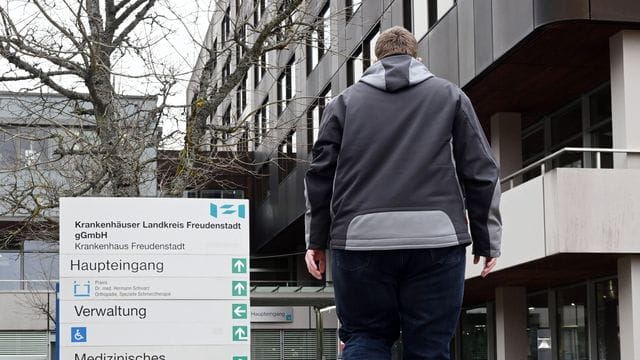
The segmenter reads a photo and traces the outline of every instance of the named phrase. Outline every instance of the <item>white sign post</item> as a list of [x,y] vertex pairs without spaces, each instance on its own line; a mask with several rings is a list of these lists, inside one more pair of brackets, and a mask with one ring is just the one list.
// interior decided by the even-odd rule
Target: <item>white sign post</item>
[[157,360],[250,360],[249,255],[249,212],[247,200],[221,199],[133,198],[63,198],[60,202],[60,272],[58,324],[60,359],[75,360],[134,359]]

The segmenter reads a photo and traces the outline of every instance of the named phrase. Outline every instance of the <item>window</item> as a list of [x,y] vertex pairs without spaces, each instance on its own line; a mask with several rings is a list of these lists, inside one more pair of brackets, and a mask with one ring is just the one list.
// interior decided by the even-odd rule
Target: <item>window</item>
[[226,109],[221,118],[220,123],[213,123],[212,132],[211,145],[213,146],[224,145],[228,143],[231,120],[230,113],[231,109],[231,105],[229,104]]
[[357,47],[354,53],[347,63],[347,85],[350,86],[360,79],[365,70],[375,62],[375,44],[379,35],[379,26],[376,26],[363,42]]
[[455,0],[411,0],[412,14],[412,18],[413,32],[417,40],[420,40],[449,10],[455,4]]
[[[600,126],[592,128],[589,132],[591,147],[598,148],[613,148],[613,143],[612,128],[611,119]],[[613,153],[601,153],[600,165],[601,168],[613,168]],[[597,164],[597,155],[592,152],[590,161],[595,167]]]
[[217,60],[218,56],[217,49],[217,39],[216,39],[213,44],[212,49],[212,53],[211,64],[210,73],[209,75],[211,79],[213,79],[215,74],[215,70],[217,66]]
[[35,165],[43,162],[49,158],[49,138],[51,134],[40,128],[34,127],[0,127],[0,166],[3,168],[11,168]]
[[254,87],[256,87],[257,88],[260,82],[264,76],[265,75],[267,63],[266,54],[262,54],[260,57],[258,64],[254,65]]
[[596,294],[596,320],[597,346],[598,360],[620,360],[620,347],[619,336],[620,332],[618,316],[618,284],[617,279],[609,279],[595,284]]
[[230,74],[230,59],[228,59],[225,64],[223,68],[221,77],[222,83],[223,84],[225,83],[228,78]]
[[211,189],[206,189],[202,190],[192,190],[186,191],[186,198],[214,198],[237,199],[243,199],[245,198],[243,190],[233,190]]
[[262,118],[261,112],[264,110],[261,108],[255,111],[254,115],[253,134],[254,148],[256,151],[261,142],[261,134],[260,130],[262,126],[261,124]]
[[319,34],[317,29],[313,29],[310,34],[307,43],[307,48],[306,52],[307,52],[306,60],[307,74],[308,74],[317,66],[319,59]]
[[317,139],[322,117],[323,111],[326,104],[331,96],[331,91],[330,87],[327,87],[314,103],[311,105],[307,111],[307,151],[311,152],[314,143]]
[[221,23],[221,34],[222,46],[226,48],[226,43],[229,39],[230,31],[230,7],[227,7],[225,14]]
[[321,48],[322,52],[321,57],[331,46],[331,38],[332,40],[331,31],[331,17],[330,4],[328,1],[326,5],[320,15],[322,18],[322,46]]
[[242,115],[247,104],[247,92],[246,75],[245,75],[238,86],[236,93],[236,123],[240,123]]
[[239,152],[248,152],[249,150],[249,132],[246,126],[244,126],[241,131],[240,140],[239,140],[237,148]]
[[347,0],[345,1],[346,9],[346,20],[349,21],[360,7],[362,2],[362,0]]
[[265,13],[266,9],[266,0],[254,0],[254,26],[258,26],[259,23]]
[[546,292],[540,294],[529,296],[527,300],[528,313],[527,322],[527,330],[529,342],[529,354],[527,360],[544,360],[552,358],[552,351],[555,347],[553,346],[551,333],[549,313],[548,295]]
[[279,182],[281,182],[292,172],[295,167],[296,160],[297,146],[297,135],[295,129],[291,131],[280,145],[278,149],[278,166],[279,170],[278,174]]
[[21,279],[21,255],[19,251],[2,251],[0,254],[0,281],[0,290],[16,290],[22,288]]
[[[238,43],[236,45],[236,65],[240,63],[241,59],[244,55],[244,49],[243,45],[246,45],[247,24],[243,23],[240,27],[238,31],[239,31],[238,37],[239,39]],[[245,20],[239,19],[239,21],[243,21]]]
[[361,78],[364,71],[364,61],[361,47],[359,47],[355,53],[351,57],[348,61],[347,66],[347,85],[350,86],[354,84],[358,80]]
[[45,252],[29,252],[25,251],[24,256],[24,280],[26,280],[25,285],[28,289],[39,290],[49,290],[53,289],[53,281],[58,281],[59,263],[59,257],[57,253]]
[[16,244],[4,247],[5,250],[0,251],[0,280],[5,280],[0,282],[0,290],[18,290],[22,289],[43,290],[51,290],[55,288],[53,281],[57,281],[59,277],[58,272],[58,250],[56,245],[41,241],[26,240],[20,244]]
[[286,91],[287,93],[286,84],[286,68],[282,73],[282,75],[278,78],[277,85],[277,116],[279,117],[283,112],[286,105]]
[[307,74],[309,74],[317,65],[322,56],[327,52],[331,45],[331,15],[329,2],[327,2],[318,16],[320,24],[312,31],[307,40]]
[[475,307],[477,308],[466,309],[462,311],[460,319],[461,337],[461,360],[487,360],[488,348],[488,319],[486,307]]
[[270,174],[269,165],[271,160],[267,159],[258,170],[258,177],[255,182],[256,188],[256,194],[255,198],[256,200],[256,204],[262,203],[269,195],[269,184]]
[[[277,30],[276,37],[278,41],[282,41],[286,39],[289,34],[296,30],[292,29],[293,26],[293,18],[290,14],[279,24],[279,28]],[[283,8],[289,3],[285,1],[280,5],[278,9],[278,13],[282,13],[284,11]]]
[[554,146],[559,148],[565,143],[581,135],[582,127],[582,111],[581,102],[579,101],[574,103],[559,113],[551,116],[551,141]]
[[231,125],[231,119],[230,114],[231,106],[229,105],[223,115],[222,120],[222,125],[221,134],[222,144],[227,144],[227,141],[229,137],[229,133]]
[[[610,86],[606,85],[589,96],[589,129],[586,129],[589,133],[588,139],[590,142],[589,146],[597,148],[613,148],[612,126],[611,97]],[[601,156],[601,161],[600,166],[603,168],[613,168],[613,154],[604,152]],[[596,154],[591,154],[591,164],[597,164]]]
[[585,284],[584,285],[558,290],[557,295],[558,337],[558,360],[575,360],[588,359],[588,340],[587,307],[587,293]]
[[266,98],[259,109],[256,110],[254,115],[253,134],[254,144],[255,144],[254,148],[256,151],[258,147],[264,140],[269,128],[269,113],[268,98]]
[[[610,88],[609,84],[604,84],[593,91],[580,97],[554,113],[546,116],[522,131],[522,151],[523,165],[526,166],[562,148],[573,147],[611,148],[613,144],[611,117],[611,107]],[[559,167],[597,167],[597,153],[565,153],[555,159],[547,165],[548,168]],[[601,168],[613,168],[613,154],[602,153],[599,164]],[[539,175],[541,171],[537,168],[526,173],[523,177],[525,181]]]
[[270,126],[269,121],[270,113],[269,98],[267,97],[262,104],[261,115],[261,125],[260,130],[261,138],[263,139],[265,138]]
[[[277,360],[282,359],[299,360],[316,359],[318,352],[317,346],[318,344],[316,330],[310,329],[287,329],[283,330],[257,329],[251,332],[251,359]],[[326,328],[322,334],[322,358],[328,360],[334,360],[338,358],[338,340],[336,329]]]
[[295,94],[295,69],[294,64],[295,58],[292,58],[286,66],[282,72],[282,74],[278,80],[277,89],[277,110],[278,116],[280,116]]

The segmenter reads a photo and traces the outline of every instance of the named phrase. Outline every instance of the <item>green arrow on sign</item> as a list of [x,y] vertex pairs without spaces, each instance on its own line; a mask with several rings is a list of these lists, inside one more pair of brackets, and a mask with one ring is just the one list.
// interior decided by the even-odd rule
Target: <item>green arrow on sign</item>
[[245,281],[232,281],[232,295],[235,296],[246,296],[247,294],[247,282]]
[[243,258],[233,258],[232,261],[232,273],[246,273],[247,271],[247,259]]
[[247,326],[233,326],[232,329],[233,335],[232,337],[233,341],[247,341],[248,339],[248,330]]
[[233,359],[231,360],[248,360],[248,357],[246,356],[233,356]]
[[247,319],[247,305],[245,304],[233,304],[232,307],[232,318],[235,319]]

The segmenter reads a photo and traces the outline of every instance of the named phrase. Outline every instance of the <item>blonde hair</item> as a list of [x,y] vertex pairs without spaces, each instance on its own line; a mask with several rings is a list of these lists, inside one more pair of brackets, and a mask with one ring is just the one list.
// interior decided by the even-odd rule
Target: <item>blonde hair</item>
[[417,41],[411,32],[404,28],[399,26],[395,26],[382,32],[377,39],[375,46],[375,55],[379,60],[387,56],[405,54],[413,57],[417,57]]

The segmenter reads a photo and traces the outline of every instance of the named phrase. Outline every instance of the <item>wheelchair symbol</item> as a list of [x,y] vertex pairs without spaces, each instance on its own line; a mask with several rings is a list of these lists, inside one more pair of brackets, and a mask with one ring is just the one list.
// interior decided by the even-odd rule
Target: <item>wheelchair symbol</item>
[[71,342],[74,343],[83,343],[87,342],[87,331],[86,327],[72,327],[71,330]]

